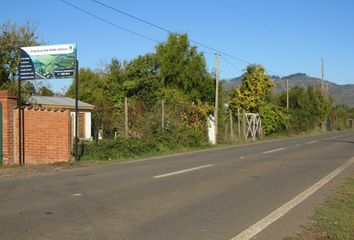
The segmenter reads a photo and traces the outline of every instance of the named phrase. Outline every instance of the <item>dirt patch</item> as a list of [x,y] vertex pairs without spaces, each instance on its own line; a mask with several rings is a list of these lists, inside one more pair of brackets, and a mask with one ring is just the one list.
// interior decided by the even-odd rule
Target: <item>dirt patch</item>
[[55,172],[64,171],[69,169],[86,167],[94,165],[93,163],[84,163],[80,162],[78,163],[70,162],[68,163],[59,163],[40,165],[27,165],[23,166],[19,165],[0,165],[0,178],[12,177],[17,176],[23,176],[49,172]]

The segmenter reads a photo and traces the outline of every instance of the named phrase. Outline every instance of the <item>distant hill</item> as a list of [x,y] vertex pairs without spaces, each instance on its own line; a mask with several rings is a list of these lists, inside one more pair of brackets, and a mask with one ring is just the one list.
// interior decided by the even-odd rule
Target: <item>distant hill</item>
[[[281,78],[277,76],[272,76],[276,84],[274,91],[279,92],[286,90],[286,79],[290,80],[289,81],[289,88],[296,86],[306,88],[309,86],[321,86],[321,79],[309,76],[303,73],[297,73]],[[326,91],[328,85],[328,90],[331,95],[335,96],[335,103],[336,105],[340,104],[344,104],[350,107],[354,107],[354,84],[339,85],[325,80],[324,85]],[[241,77],[237,77],[229,80],[224,80],[224,86],[228,89],[233,88],[240,85],[241,81]]]

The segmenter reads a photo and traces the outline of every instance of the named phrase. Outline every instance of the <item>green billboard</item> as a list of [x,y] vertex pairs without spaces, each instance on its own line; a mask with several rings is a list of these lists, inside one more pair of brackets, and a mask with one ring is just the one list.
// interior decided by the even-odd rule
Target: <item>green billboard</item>
[[49,79],[54,79],[71,78],[74,76],[77,56],[77,51],[76,44],[62,44],[60,45],[39,46],[29,47],[22,47],[20,50],[20,56],[19,79],[22,80]]

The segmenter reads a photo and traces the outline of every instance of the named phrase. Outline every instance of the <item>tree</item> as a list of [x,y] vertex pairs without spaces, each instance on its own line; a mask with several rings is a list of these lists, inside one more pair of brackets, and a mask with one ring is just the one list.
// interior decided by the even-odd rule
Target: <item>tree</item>
[[40,96],[54,96],[54,93],[49,87],[45,86],[41,86],[36,90],[36,94]]
[[158,62],[159,71],[163,85],[167,88],[174,88],[182,90],[184,94],[188,95],[191,100],[196,101],[207,101],[212,102],[214,99],[214,84],[213,79],[207,70],[205,58],[202,53],[198,53],[197,48],[190,45],[187,34],[170,34],[167,41],[156,46],[156,54]]
[[[124,94],[123,87],[125,76],[124,64],[115,59],[112,59],[111,63],[107,65],[104,69],[94,71],[87,68],[81,68],[79,71],[79,99],[83,101],[87,102],[96,106],[96,111],[94,114],[94,130],[96,137],[98,129],[102,129],[105,137],[112,137],[117,128],[120,126],[119,112],[122,108],[122,104],[124,100]],[[65,94],[70,97],[75,97],[75,86],[73,83]]]
[[35,31],[36,27],[28,23],[21,26],[17,26],[17,24],[7,21],[0,26],[0,84],[2,88],[9,88],[9,81],[16,79],[17,74],[17,70],[20,60],[20,47],[32,46],[39,44],[37,38]]
[[[290,88],[289,95],[289,109],[288,113],[290,114],[290,125],[292,129],[297,132],[311,130],[317,127],[320,127],[324,121],[328,118],[330,109],[333,101],[331,97],[328,98],[323,95],[321,89],[317,87],[310,87],[306,89],[298,87]],[[279,97],[278,101],[280,106],[285,107],[286,105],[286,94],[284,91]]]
[[159,73],[159,68],[157,63],[157,59],[155,54],[146,54],[146,55],[138,57],[127,64],[125,71],[126,76],[126,80],[124,83],[124,88],[127,97],[135,97],[139,99],[149,106],[151,106],[156,103],[157,99],[161,92],[162,85],[161,80]]
[[232,107],[239,107],[249,112],[258,113],[261,106],[265,103],[271,92],[274,85],[270,77],[266,72],[265,68],[260,65],[249,65],[246,70],[246,73],[243,74],[242,79],[241,86],[235,90],[234,95],[230,103]]

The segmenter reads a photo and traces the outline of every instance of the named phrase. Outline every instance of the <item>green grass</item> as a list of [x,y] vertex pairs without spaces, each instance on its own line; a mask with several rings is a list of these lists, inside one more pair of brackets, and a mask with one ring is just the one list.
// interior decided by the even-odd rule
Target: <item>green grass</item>
[[313,223],[309,226],[305,226],[303,232],[297,236],[288,238],[285,240],[354,240],[354,178],[349,178],[345,183],[338,191],[335,195],[329,198],[316,212],[312,217]]

